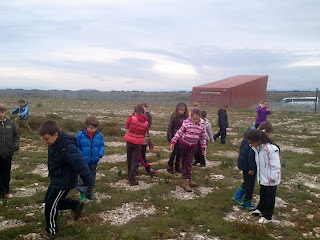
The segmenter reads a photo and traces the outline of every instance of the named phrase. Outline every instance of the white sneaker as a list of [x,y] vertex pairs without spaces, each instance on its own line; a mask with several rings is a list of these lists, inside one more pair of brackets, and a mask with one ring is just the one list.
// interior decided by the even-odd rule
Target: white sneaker
[[262,224],[273,222],[271,221],[273,220],[269,220],[263,217],[261,217],[258,222]]
[[251,215],[256,216],[262,216],[262,214],[260,210],[258,209],[257,209],[253,211],[252,210]]
[[9,193],[5,196],[9,199],[13,198],[13,195]]

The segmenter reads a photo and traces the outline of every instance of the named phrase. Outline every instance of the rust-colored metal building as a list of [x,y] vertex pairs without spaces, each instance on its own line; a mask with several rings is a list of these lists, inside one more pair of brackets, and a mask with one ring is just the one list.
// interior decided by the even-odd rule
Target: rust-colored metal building
[[201,105],[222,106],[227,104],[231,107],[241,107],[245,108],[253,105],[265,98],[268,79],[268,75],[240,75],[224,79],[206,84],[193,87],[191,98],[191,104],[196,101],[200,103]]

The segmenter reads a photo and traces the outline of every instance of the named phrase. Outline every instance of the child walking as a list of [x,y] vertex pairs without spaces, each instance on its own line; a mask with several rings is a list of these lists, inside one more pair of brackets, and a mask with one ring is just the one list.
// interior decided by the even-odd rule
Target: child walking
[[81,178],[79,178],[79,183],[77,188],[80,192],[81,199],[85,202],[87,198],[91,200],[94,198],[93,190],[95,182],[97,170],[97,166],[99,161],[103,156],[105,151],[105,145],[103,135],[98,131],[99,122],[96,116],[91,116],[86,119],[86,127],[82,131],[78,131],[75,137],[77,138],[79,146],[77,147],[83,156],[87,163],[91,172],[93,180],[93,184],[89,187],[83,186],[83,182]]
[[82,155],[78,149],[78,144],[76,138],[60,130],[60,129],[56,122],[48,120],[43,122],[39,132],[43,141],[48,145],[48,168],[50,180],[50,184],[45,196],[45,208],[46,230],[41,234],[47,239],[52,239],[56,238],[58,233],[57,222],[58,214],[59,210],[71,209],[74,213],[74,220],[77,220],[80,216],[85,202],[81,200],[80,201],[71,199],[66,197],[70,190],[76,187],[78,183],[78,176],[80,176],[83,181],[85,186],[91,186],[93,182],[92,175],[88,166]]
[[149,133],[149,129],[151,128],[152,122],[152,116],[149,110],[148,109],[148,105],[149,104],[145,103],[140,104],[143,106],[145,113],[148,119],[148,129],[144,137],[144,145],[143,143],[142,148],[139,158],[138,166],[140,161],[145,168],[145,169],[152,178],[155,174],[155,170],[151,168],[150,164],[149,163],[146,158],[146,154],[147,148],[148,145],[150,150],[154,150],[154,145],[152,141],[151,137]]
[[127,143],[126,145],[127,151],[128,176],[129,180],[129,185],[131,186],[140,184],[135,178],[139,157],[142,149],[142,145],[144,145],[144,136],[148,129],[147,117],[144,113],[144,109],[142,105],[138,104],[134,110],[134,114],[129,116],[127,121],[125,125],[128,128],[128,132],[126,133],[124,138]]
[[267,120],[267,115],[271,115],[271,111],[269,107],[268,109],[268,101],[265,99],[263,99],[260,104],[256,109],[257,115],[255,123],[254,128],[258,128],[259,125],[263,122]]
[[[175,112],[172,113],[169,120],[167,131],[167,141],[170,143],[172,139],[180,128],[184,120],[188,118],[189,116],[187,106],[185,103],[181,102],[182,103],[178,103],[176,107]],[[177,172],[181,173],[180,158],[179,142],[176,142],[178,143],[174,145],[174,148],[170,156],[168,163],[167,171],[171,174],[173,174]],[[175,168],[173,168],[174,160],[175,159],[176,159],[175,164]]]
[[14,122],[10,118],[6,116],[7,109],[5,104],[0,103],[0,198],[3,199],[4,197],[11,198],[14,196],[9,193],[9,186],[11,175],[11,171],[12,157],[15,151],[19,150],[19,145],[20,139],[18,131]]
[[28,123],[29,113],[29,108],[24,99],[19,99],[18,101],[18,105],[19,105],[16,109],[11,112],[11,114],[18,114],[18,116],[15,120],[18,130],[20,121],[26,127],[29,132],[32,132],[32,130],[29,125]]
[[205,125],[204,121],[200,117],[200,109],[194,108],[191,112],[191,117],[190,117],[183,121],[183,123],[181,127],[174,136],[171,141],[171,147],[173,150],[179,139],[179,145],[180,153],[182,160],[182,167],[183,187],[186,192],[191,192],[192,190],[189,186],[194,187],[198,185],[192,180],[191,175],[192,163],[193,159],[199,139],[201,143],[202,153],[203,154],[205,153],[206,145],[206,140]]
[[[208,142],[209,138],[211,143],[213,143],[214,142],[212,129],[211,126],[211,125],[207,118],[207,114],[206,111],[201,111],[201,119],[205,122],[206,136],[206,145],[208,145]],[[202,154],[200,141],[198,141],[197,148],[195,156],[195,160],[193,163],[194,166],[198,164],[196,163],[200,163],[200,165],[198,166],[202,167],[206,166],[206,157],[207,147],[204,155],[202,155]]]
[[263,216],[259,219],[259,223],[267,223],[271,221],[274,209],[277,185],[280,183],[281,177],[281,165],[279,155],[279,149],[271,139],[265,134],[264,130],[256,129],[251,129],[247,135],[247,139],[255,153],[255,159],[257,167],[257,179],[260,186],[260,201],[258,205],[256,210],[251,213],[257,216],[261,215]]
[[229,110],[229,106],[228,105],[224,105],[223,107],[219,109],[217,114],[218,116],[218,121],[219,131],[215,134],[214,139],[214,141],[219,137],[221,136],[221,144],[225,144],[227,131],[226,129],[230,126],[229,125],[227,111]]
[[[248,128],[244,133],[244,138],[242,141],[239,152],[238,163],[238,167],[243,173],[243,181],[242,185],[238,187],[232,199],[242,206],[245,210],[252,211],[257,208],[252,204],[252,197],[254,190],[256,175],[257,169],[256,171],[255,152],[251,148],[249,143],[247,139],[247,133],[253,128]],[[268,136],[273,133],[273,128],[270,122],[265,121],[260,124],[259,129],[264,131],[264,133]]]

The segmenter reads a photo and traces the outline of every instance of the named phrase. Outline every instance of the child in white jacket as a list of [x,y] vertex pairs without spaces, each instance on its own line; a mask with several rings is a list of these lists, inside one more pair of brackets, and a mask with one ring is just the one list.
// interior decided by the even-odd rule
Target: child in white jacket
[[279,155],[279,149],[274,142],[265,134],[264,130],[256,129],[252,129],[248,132],[247,137],[248,141],[255,152],[255,159],[257,167],[257,179],[260,186],[260,201],[258,205],[256,210],[251,213],[258,216],[262,214],[262,218],[259,221],[259,223],[266,223],[271,221],[274,209],[275,203],[276,190],[277,186],[280,182],[281,178],[281,165]]

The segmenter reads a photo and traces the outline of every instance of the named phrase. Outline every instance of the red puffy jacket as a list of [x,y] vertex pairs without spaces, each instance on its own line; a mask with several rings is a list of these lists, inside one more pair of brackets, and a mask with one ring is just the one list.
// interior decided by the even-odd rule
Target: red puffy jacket
[[125,135],[124,140],[125,138],[125,141],[135,144],[142,145],[144,144],[144,136],[148,129],[148,127],[147,116],[143,114],[139,114],[135,113],[133,116],[129,116],[127,121],[125,125],[128,127],[128,131]]

